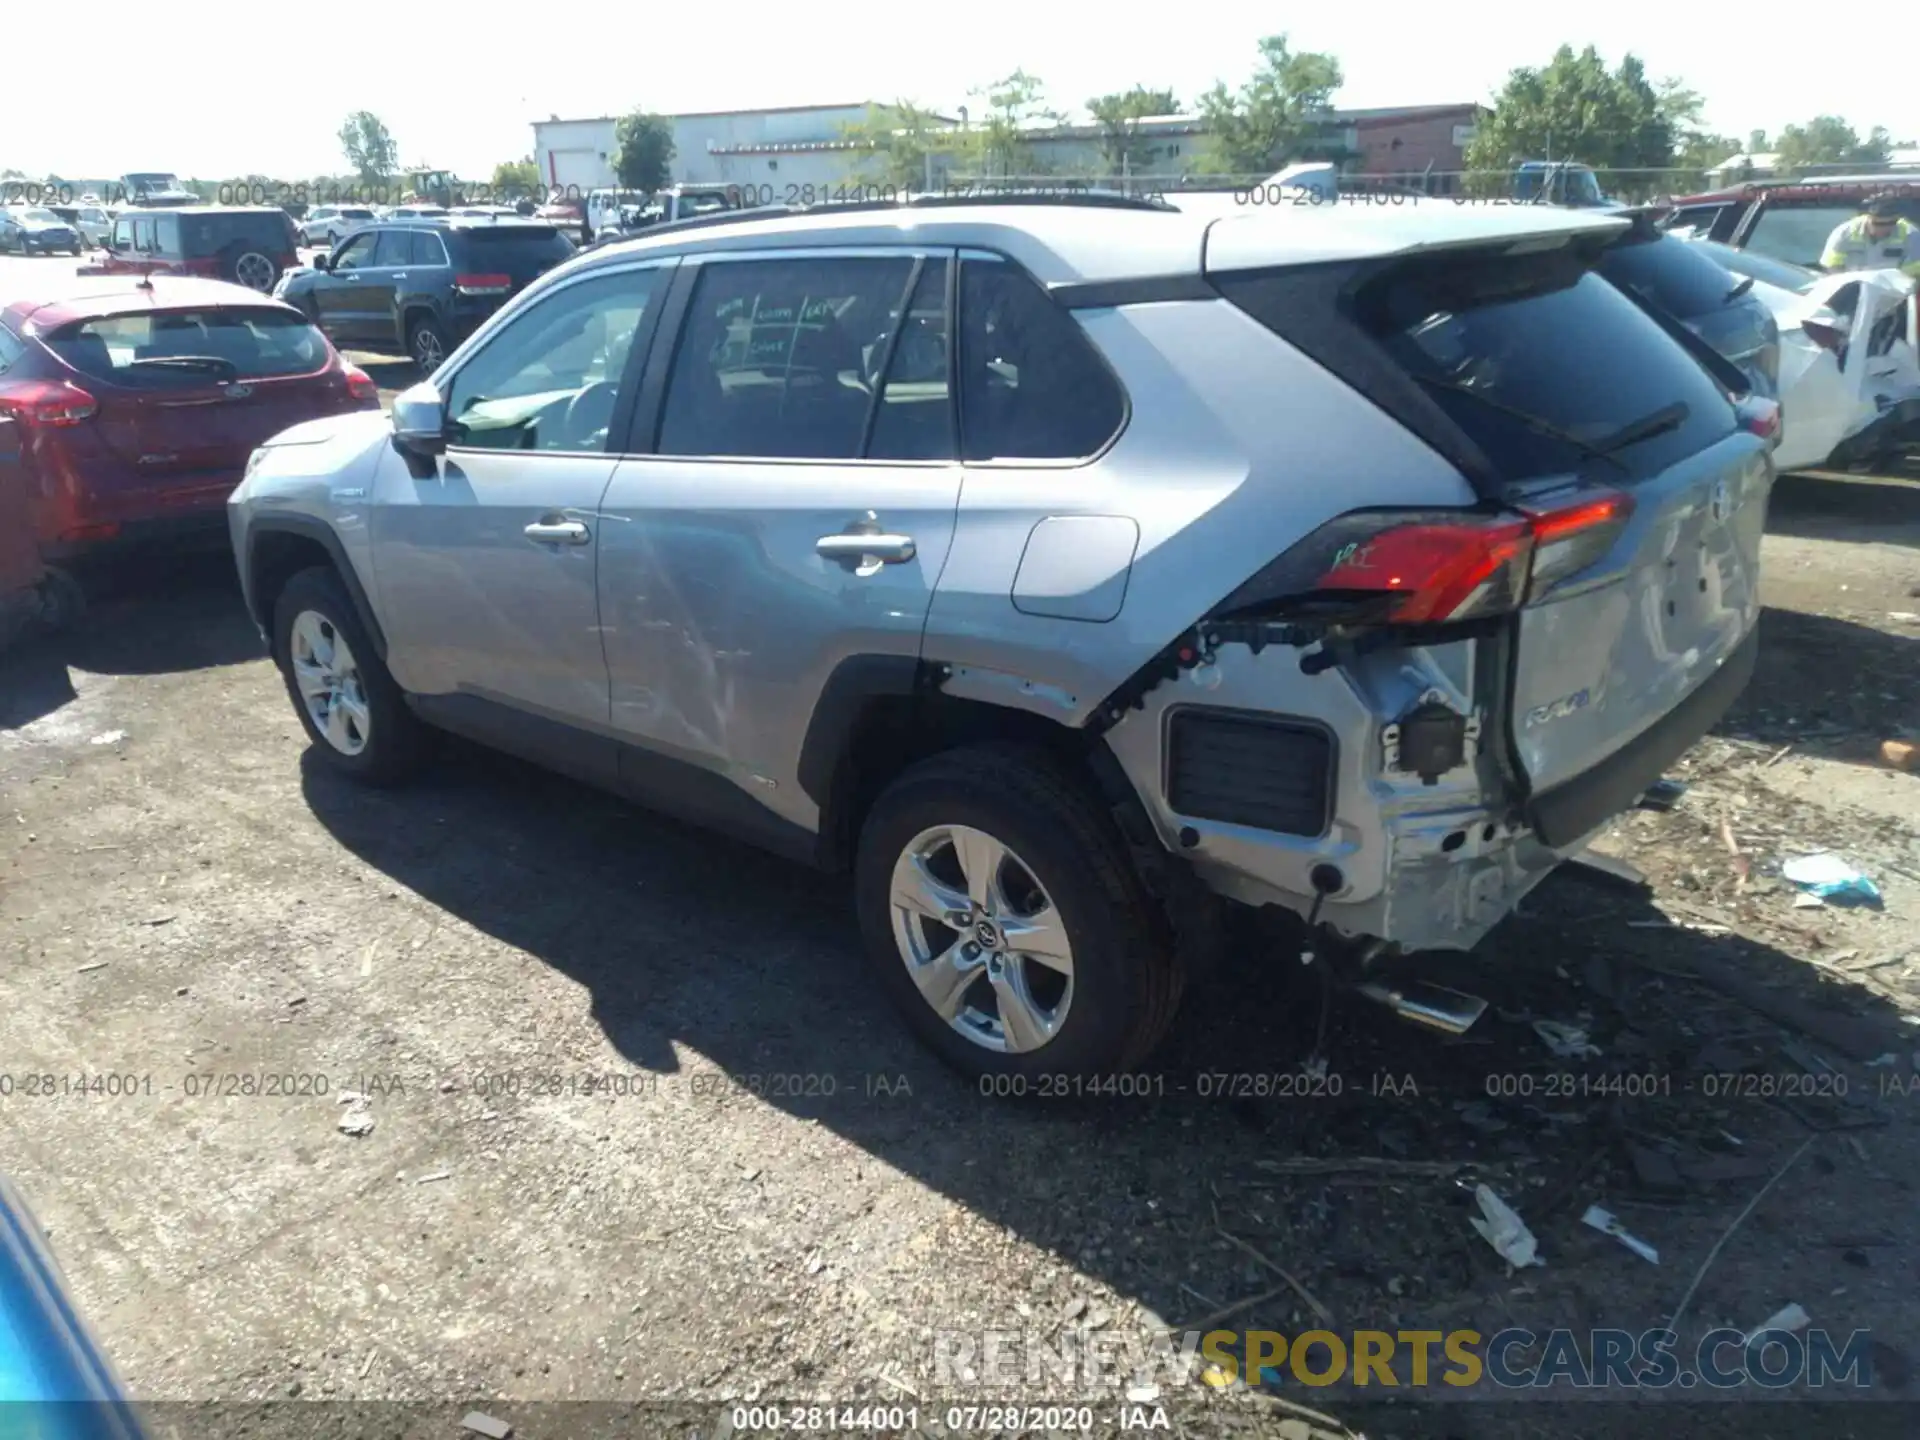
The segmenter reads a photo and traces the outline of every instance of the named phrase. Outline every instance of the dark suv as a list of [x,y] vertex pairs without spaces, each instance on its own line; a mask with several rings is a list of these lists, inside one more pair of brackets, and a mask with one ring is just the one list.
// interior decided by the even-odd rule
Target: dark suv
[[184,206],[175,208],[123,211],[115,220],[100,269],[105,273],[136,273],[147,271],[196,275],[238,283],[261,292],[271,292],[281,275],[298,263],[296,231],[286,211],[271,207]]
[[559,229],[545,223],[453,218],[379,224],[356,231],[333,254],[317,257],[312,268],[290,272],[275,293],[306,312],[339,347],[409,355],[424,373],[433,371],[453,348],[507,301],[539,276],[571,257],[575,247]]

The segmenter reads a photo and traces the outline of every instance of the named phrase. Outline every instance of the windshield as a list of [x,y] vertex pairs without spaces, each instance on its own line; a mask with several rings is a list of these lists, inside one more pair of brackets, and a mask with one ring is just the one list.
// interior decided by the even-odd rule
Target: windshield
[[154,172],[138,172],[125,175],[125,183],[137,191],[147,191],[176,190],[180,188],[177,177],[171,174]]
[[48,224],[60,224],[60,218],[44,207],[33,207],[15,212],[16,218],[25,221]]
[[210,380],[263,378],[314,373],[330,363],[329,346],[320,332],[299,315],[277,309],[221,308],[117,315],[70,324],[46,336],[45,344],[65,363],[91,378],[129,387],[207,384]]
[[682,218],[717,212],[729,208],[726,195],[722,192],[704,192],[706,193],[683,194],[680,198],[678,212]]
[[1820,277],[1820,272],[1713,241],[1690,242],[1706,252],[1709,257],[1733,273],[1750,277],[1759,282],[1801,294],[1809,293]]

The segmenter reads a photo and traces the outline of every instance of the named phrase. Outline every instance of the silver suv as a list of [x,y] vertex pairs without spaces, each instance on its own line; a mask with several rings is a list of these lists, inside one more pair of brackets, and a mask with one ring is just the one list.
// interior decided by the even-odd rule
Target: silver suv
[[864,205],[688,222],[575,258],[520,294],[391,410],[298,425],[255,453],[230,509],[244,591],[320,758],[370,783],[404,777],[429,726],[460,732],[828,869],[849,869],[874,974],[934,1050],[974,1073],[1101,1075],[1143,1060],[1172,1019],[1189,960],[1231,902],[1300,912],[1369,993],[1373,967],[1400,951],[1469,947],[1719,718],[1751,673],[1774,414],[1709,352],[1652,319],[1589,268],[1626,222],[1558,209],[1312,207],[1233,219],[1096,196],[1074,203]]

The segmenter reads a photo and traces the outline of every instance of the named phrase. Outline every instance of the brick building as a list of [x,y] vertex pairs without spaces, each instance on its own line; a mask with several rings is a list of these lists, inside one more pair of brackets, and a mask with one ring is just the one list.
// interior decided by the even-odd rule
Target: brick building
[[1350,166],[1350,173],[1377,176],[1408,176],[1430,171],[1435,176],[1459,174],[1465,167],[1465,153],[1478,123],[1491,112],[1477,103],[1456,104],[1335,111],[1335,118],[1347,127],[1350,148],[1359,158]]

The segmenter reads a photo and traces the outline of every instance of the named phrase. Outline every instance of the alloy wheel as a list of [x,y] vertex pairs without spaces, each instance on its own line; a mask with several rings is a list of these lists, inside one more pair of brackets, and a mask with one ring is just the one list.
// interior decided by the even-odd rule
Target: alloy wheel
[[431,327],[423,326],[416,330],[414,337],[414,358],[420,371],[427,374],[436,370],[445,357],[445,350],[439,335]]
[[257,291],[267,292],[272,289],[275,278],[274,264],[268,257],[257,252],[246,252],[237,259],[235,266],[235,277],[239,283]]
[[1039,879],[1011,848],[990,833],[971,827],[945,824],[925,830],[904,848],[893,868],[890,897],[896,946],[921,997],[948,1025],[985,1050],[1015,1054],[1035,1051],[1052,1040],[1067,1017],[1073,996],[1074,957],[1065,922]]
[[307,610],[297,615],[291,628],[289,650],[295,680],[313,727],[336,751],[345,756],[357,756],[365,750],[371,736],[371,711],[357,661],[346,639],[330,619],[317,611]]

